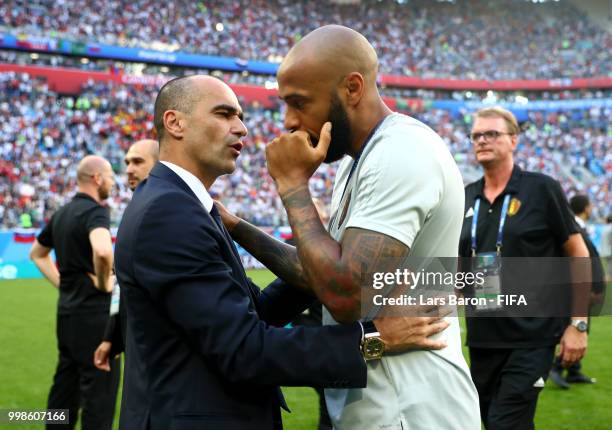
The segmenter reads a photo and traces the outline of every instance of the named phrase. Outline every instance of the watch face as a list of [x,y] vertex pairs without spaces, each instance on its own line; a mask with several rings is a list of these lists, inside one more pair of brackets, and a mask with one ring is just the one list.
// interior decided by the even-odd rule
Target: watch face
[[364,341],[364,354],[366,359],[372,359],[381,357],[384,351],[384,344],[380,338],[372,337],[374,338],[369,338]]
[[581,321],[577,323],[576,327],[580,332],[584,332],[587,331],[588,326],[586,322],[582,321]]

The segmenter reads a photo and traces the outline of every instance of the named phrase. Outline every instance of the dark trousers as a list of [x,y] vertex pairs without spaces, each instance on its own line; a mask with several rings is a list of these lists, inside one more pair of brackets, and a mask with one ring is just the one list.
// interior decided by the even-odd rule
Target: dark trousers
[[551,346],[542,348],[524,349],[504,349],[470,348],[471,371],[473,380],[479,394],[481,418],[487,430],[495,430],[516,429],[527,430],[534,429],[534,419],[538,396],[547,377],[552,363],[555,347]]
[[81,429],[86,430],[111,430],[114,415],[116,396],[119,384],[120,372],[120,360],[110,360],[111,372],[99,371],[93,364],[93,358],[94,352],[102,339],[108,315],[107,313],[91,313],[85,314],[58,315],[56,328],[59,353],[59,360],[48,400],[47,409],[68,409],[70,423],[66,425],[47,425],[47,427],[73,429],[76,425],[79,409],[82,408],[81,415]]

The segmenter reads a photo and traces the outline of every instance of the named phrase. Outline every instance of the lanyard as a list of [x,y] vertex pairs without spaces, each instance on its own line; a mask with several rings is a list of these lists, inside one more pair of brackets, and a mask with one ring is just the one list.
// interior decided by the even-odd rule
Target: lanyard
[[[508,210],[509,204],[511,198],[510,194],[506,194],[503,203],[500,218],[498,231],[497,236],[496,246],[497,254],[501,255],[502,242],[503,236],[503,231]],[[472,220],[471,229],[471,234],[472,256],[476,256],[477,241],[476,237],[478,218],[481,200],[480,198],[476,198],[474,206],[474,212]]]

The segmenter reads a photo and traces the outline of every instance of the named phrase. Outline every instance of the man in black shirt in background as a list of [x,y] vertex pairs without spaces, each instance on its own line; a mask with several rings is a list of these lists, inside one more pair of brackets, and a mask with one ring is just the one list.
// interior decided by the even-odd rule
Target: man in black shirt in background
[[[516,119],[512,113],[502,108],[494,107],[479,110],[475,115],[470,135],[477,160],[484,170],[484,177],[466,187],[465,214],[460,241],[459,257],[477,257],[501,268],[501,257],[521,257],[532,260],[536,257],[588,257],[587,249],[558,182],[545,174],[523,171],[514,164],[513,154],[518,142],[519,127]],[[570,324],[563,318],[491,317],[467,317],[467,342],[470,352],[472,377],[479,394],[482,421],[488,430],[510,429],[533,430],[537,399],[551,367],[556,344],[560,343],[560,358],[564,366],[568,366],[583,358],[587,344],[587,314],[588,292],[572,291],[572,319]],[[496,294],[506,291],[500,285],[502,277],[490,285],[500,290]]]
[[[580,232],[589,252],[591,260],[592,277],[591,300],[591,306],[603,303],[603,299],[605,288],[605,272],[597,249],[589,237],[586,227],[586,222],[591,216],[592,206],[587,195],[579,194],[574,196],[570,200],[570,206],[575,216],[576,221],[580,228]],[[567,368],[567,377],[563,376],[564,369],[559,358],[556,358],[550,374],[550,378],[555,384],[564,389],[570,388],[570,383],[584,383],[591,384],[596,382],[596,379],[588,376],[581,372],[581,362],[579,361]]]
[[[59,360],[47,404],[47,409],[69,409],[69,427],[74,428],[81,407],[82,430],[111,430],[120,372],[118,365],[113,364],[110,372],[103,372],[94,367],[91,358],[103,335],[109,309],[112,284],[110,280],[113,256],[109,211],[100,204],[108,198],[115,183],[110,163],[102,157],[90,155],[82,159],[77,168],[77,180],[78,192],[71,201],[56,212],[37,238],[30,252],[30,257],[43,274],[59,291],[56,334],[59,352]],[[50,255],[53,248],[56,255],[58,270]]]

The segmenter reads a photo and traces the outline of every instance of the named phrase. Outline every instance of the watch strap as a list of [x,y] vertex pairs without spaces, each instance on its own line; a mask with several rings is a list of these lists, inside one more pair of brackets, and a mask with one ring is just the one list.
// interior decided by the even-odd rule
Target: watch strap
[[362,326],[364,331],[364,337],[369,334],[375,333],[379,333],[376,327],[373,322],[373,321],[369,320],[371,321],[366,321],[362,322]]

